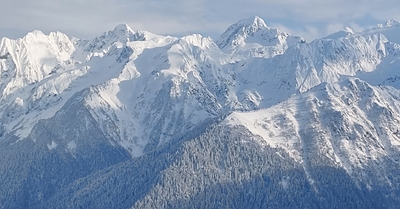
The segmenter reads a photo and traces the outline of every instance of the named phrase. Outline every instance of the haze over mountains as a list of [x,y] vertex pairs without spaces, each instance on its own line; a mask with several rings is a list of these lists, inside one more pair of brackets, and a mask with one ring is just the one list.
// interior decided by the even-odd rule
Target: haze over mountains
[[302,38],[268,27],[262,19],[255,17],[242,20],[232,25],[216,40],[196,34],[180,37],[161,36],[144,31],[136,31],[125,25],[120,25],[92,40],[75,39],[59,32],[46,35],[39,31],[34,31],[17,40],[1,38],[0,50],[0,208],[289,208],[396,208],[400,203],[400,22],[393,20],[361,32],[355,32],[349,28],[309,43]]

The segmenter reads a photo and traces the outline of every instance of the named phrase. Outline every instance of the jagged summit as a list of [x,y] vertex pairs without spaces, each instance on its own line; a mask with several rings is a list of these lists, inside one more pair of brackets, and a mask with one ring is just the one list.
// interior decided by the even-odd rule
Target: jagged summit
[[137,30],[136,31],[132,29],[129,25],[125,24],[118,24],[114,29],[114,30],[108,32],[111,38],[112,37],[117,38],[115,39],[124,43],[136,41],[143,41],[155,38],[161,38],[162,36],[157,35],[147,31]]
[[80,44],[84,45],[85,51],[100,52],[106,50],[110,47],[115,43],[120,43],[124,45],[130,42],[139,41],[145,41],[150,39],[162,37],[146,31],[139,31],[141,30],[136,31],[132,29],[129,25],[125,24],[118,24],[114,29],[104,33],[100,36],[92,40],[84,41],[77,41],[81,43]]
[[265,24],[264,20],[259,17],[255,17],[251,18],[247,18],[239,21],[228,28],[215,43],[223,50],[230,53],[236,53],[243,52],[243,55],[263,57],[272,57],[279,54],[282,54],[288,47],[304,41],[301,37],[290,35],[277,29],[271,29]]
[[349,27],[346,27],[340,31],[334,33],[329,35],[322,39],[336,39],[344,37],[343,38],[349,37],[355,34],[354,30],[353,29]]
[[399,27],[400,25],[400,21],[399,21],[395,19],[390,19],[392,20],[388,20],[385,24],[386,25],[380,25],[383,27]]
[[118,24],[114,29],[114,30],[108,32],[109,37],[111,38],[115,38],[115,39],[124,43],[135,41],[142,41],[148,38],[147,36],[152,35],[154,35],[149,32],[143,31],[134,31],[129,25],[125,24]]
[[246,18],[239,21],[235,24],[230,27],[234,28],[238,28],[241,27],[247,30],[248,31],[253,33],[262,28],[268,28],[268,27],[263,19],[257,16],[254,17]]
[[349,27],[346,27],[342,30],[344,31],[351,34],[354,34],[354,30],[353,29]]
[[392,19],[393,20],[389,20],[384,24],[379,24],[375,27],[368,29],[365,30],[361,32],[361,35],[366,35],[381,34],[385,36],[388,40],[388,41],[400,44],[400,23],[398,20]]
[[104,39],[111,41],[118,41],[122,43],[125,43],[133,41],[139,41],[144,39],[144,37],[139,34],[126,24],[118,24],[113,30],[109,31],[102,36]]
[[24,35],[25,40],[26,38],[35,37],[43,37],[46,35],[40,30],[34,30],[30,32],[29,31],[25,37]]
[[220,48],[224,48],[230,45],[239,45],[240,38],[246,39],[248,37],[253,35],[258,31],[263,28],[268,30],[269,29],[265,23],[261,18],[256,16],[257,17],[248,18],[240,20],[236,23],[230,26],[221,36],[217,43]]
[[123,33],[127,33],[129,32],[134,33],[134,32],[129,25],[125,24],[120,24],[116,26],[115,27],[113,31],[119,31]]

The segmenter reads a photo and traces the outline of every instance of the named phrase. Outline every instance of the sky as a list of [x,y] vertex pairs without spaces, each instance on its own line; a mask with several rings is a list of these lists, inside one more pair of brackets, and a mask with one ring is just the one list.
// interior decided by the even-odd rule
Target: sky
[[215,40],[232,24],[241,19],[256,16],[263,18],[269,27],[279,29],[293,35],[300,35],[310,42],[314,39],[323,37],[347,27],[351,27],[356,31],[382,24],[391,19],[400,20],[400,1],[396,0],[248,0],[244,1],[228,0],[33,0],[3,0],[0,9],[0,37],[21,38],[27,33],[34,30],[40,30],[46,33],[57,31],[65,33],[71,37],[89,39],[100,35],[104,32],[111,30],[118,24],[127,24],[134,30],[143,30],[162,35],[182,36],[197,33],[211,37]]

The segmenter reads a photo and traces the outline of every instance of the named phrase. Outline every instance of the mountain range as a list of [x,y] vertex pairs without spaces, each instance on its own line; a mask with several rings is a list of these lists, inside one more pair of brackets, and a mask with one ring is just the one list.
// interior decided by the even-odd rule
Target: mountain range
[[254,17],[241,20],[229,27],[217,40],[197,34],[180,37],[163,36],[144,31],[135,31],[127,25],[120,25],[91,40],[72,38],[60,32],[53,32],[47,35],[35,30],[20,39],[1,38],[0,44],[0,208],[398,208],[400,198],[400,22],[393,20],[361,32],[355,32],[350,28],[310,42],[301,37],[268,27],[260,17]]

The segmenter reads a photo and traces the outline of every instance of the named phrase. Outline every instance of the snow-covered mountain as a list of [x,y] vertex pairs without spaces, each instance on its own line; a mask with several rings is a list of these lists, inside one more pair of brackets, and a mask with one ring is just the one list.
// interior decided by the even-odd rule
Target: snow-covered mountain
[[243,19],[229,27],[217,41],[195,34],[182,37],[161,36],[144,31],[136,31],[123,24],[91,40],[82,40],[57,32],[46,35],[37,30],[18,40],[0,39],[0,208],[191,208],[195,207],[208,208],[333,208],[395,208],[400,202],[400,137],[398,127],[400,123],[400,31],[399,22],[395,20],[361,32],[356,32],[349,28],[309,43],[302,38],[268,27],[260,17]]
[[305,40],[298,36],[293,36],[279,30],[269,28],[261,18],[256,17],[241,20],[229,27],[216,42],[219,47],[225,52],[238,55],[245,58],[252,57],[264,57],[269,58],[278,55],[283,54],[287,48]]

